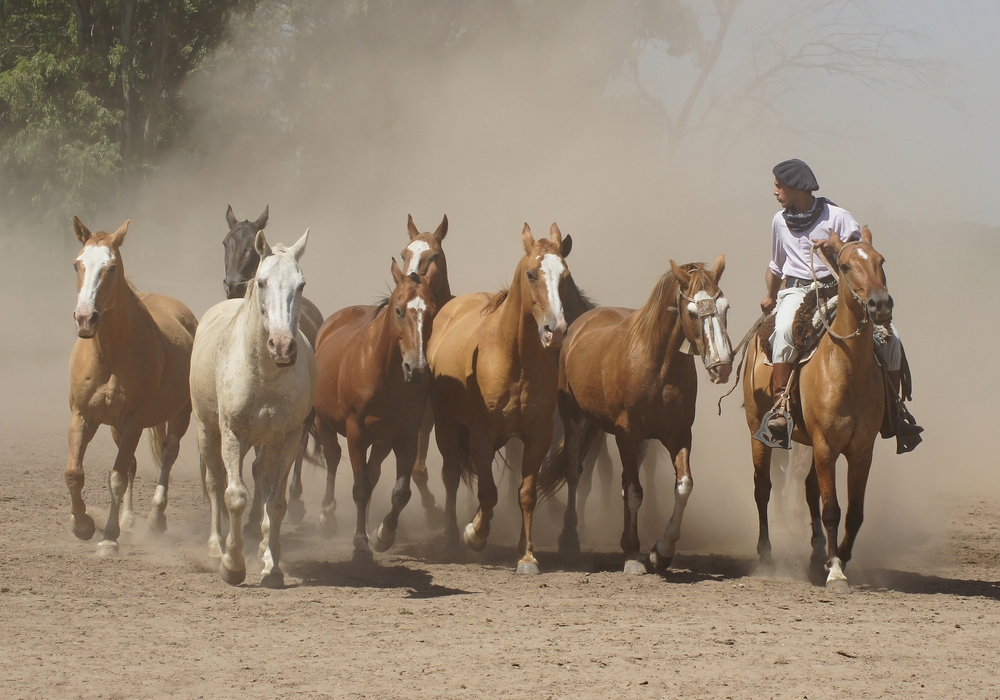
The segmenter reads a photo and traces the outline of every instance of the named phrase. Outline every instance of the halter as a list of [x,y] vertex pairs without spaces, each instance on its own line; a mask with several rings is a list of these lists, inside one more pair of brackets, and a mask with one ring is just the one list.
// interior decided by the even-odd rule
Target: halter
[[[721,296],[722,292],[721,288],[717,289],[714,295],[706,299],[696,299],[686,296],[678,286],[677,299],[674,306],[667,307],[667,312],[675,312],[679,314],[680,299],[683,299],[691,303],[695,304],[699,322],[707,318],[718,316],[717,299]],[[681,347],[683,352],[687,354],[694,354],[684,350],[685,346],[690,347],[690,341],[685,337],[684,342]],[[706,370],[726,363],[720,361],[710,365],[706,365]],[[699,355],[703,353],[697,346],[702,344],[702,339],[700,336],[695,345]]]
[[[859,336],[870,319],[867,303],[850,284],[844,276],[843,282],[854,298],[862,307],[864,315],[855,331],[848,335],[842,336],[834,332],[826,319],[826,313],[820,313],[821,320],[827,332],[833,337],[839,340],[847,340]],[[810,268],[814,284],[814,289],[817,301],[817,308],[825,308],[826,304],[821,301],[819,291],[819,284],[813,261],[814,252],[832,272],[834,267],[820,250],[814,244],[810,249]],[[859,245],[862,241],[851,241],[843,246],[838,258],[842,255],[843,250],[853,245]]]

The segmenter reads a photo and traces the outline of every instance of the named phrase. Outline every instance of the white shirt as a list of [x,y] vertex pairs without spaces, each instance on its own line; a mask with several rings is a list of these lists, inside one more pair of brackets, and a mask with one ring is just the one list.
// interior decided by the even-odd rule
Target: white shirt
[[[844,242],[860,239],[860,228],[850,213],[842,208],[825,202],[823,210],[809,229],[798,233],[790,231],[780,211],[773,217],[772,258],[768,268],[780,278],[795,277],[805,279],[812,279],[812,272],[810,268],[810,250],[813,241],[828,239],[830,229],[834,230]],[[818,279],[831,275],[830,271],[817,255],[813,255],[813,265]]]

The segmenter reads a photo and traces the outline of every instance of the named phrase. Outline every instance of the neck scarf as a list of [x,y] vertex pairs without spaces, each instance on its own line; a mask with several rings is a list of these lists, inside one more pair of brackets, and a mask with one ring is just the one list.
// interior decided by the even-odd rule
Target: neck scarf
[[786,208],[782,213],[784,219],[789,230],[796,233],[804,232],[812,226],[823,211],[825,203],[836,206],[834,203],[824,197],[816,197],[812,209],[806,212],[797,214],[793,214]]

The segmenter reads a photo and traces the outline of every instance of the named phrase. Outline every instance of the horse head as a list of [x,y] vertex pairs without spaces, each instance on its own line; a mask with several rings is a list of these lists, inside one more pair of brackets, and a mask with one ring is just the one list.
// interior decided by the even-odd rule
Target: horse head
[[244,298],[248,281],[252,278],[260,263],[260,257],[255,248],[255,237],[266,225],[269,214],[268,206],[255,222],[246,221],[238,222],[230,205],[225,213],[230,229],[223,242],[225,249],[225,263],[226,275],[223,282],[224,290],[228,299]]
[[427,372],[427,361],[426,350],[432,327],[433,318],[438,310],[427,277],[414,272],[407,274],[402,271],[393,257],[391,270],[396,286],[391,295],[386,313],[393,313],[399,346],[402,357],[402,369],[405,382],[418,383],[423,380]]
[[552,223],[549,239],[534,239],[526,222],[522,232],[525,255],[518,268],[517,274],[522,278],[514,282],[526,288],[542,345],[547,348],[561,348],[567,329],[563,300],[566,285],[571,276],[565,260],[572,248],[572,239],[569,235],[564,239],[557,225]]
[[727,330],[727,316],[729,305],[718,284],[725,267],[725,256],[720,254],[710,271],[697,262],[682,266],[670,260],[672,273],[679,283],[678,314],[684,335],[690,345],[697,349],[713,383],[722,384],[727,382],[732,369],[733,353]]
[[126,221],[113,235],[103,231],[93,234],[75,215],[73,221],[76,235],[84,247],[75,260],[74,265],[77,277],[78,302],[73,314],[79,338],[90,338],[95,335],[103,312],[113,306],[114,300],[111,291],[116,278],[124,274],[120,252],[130,221]]
[[441,245],[448,232],[448,220],[446,214],[437,229],[432,233],[420,233],[413,222],[412,216],[408,216],[408,222],[407,226],[410,242],[403,250],[401,254],[403,264],[402,269],[405,275],[416,274],[433,278],[440,274],[447,275],[445,256]]
[[829,239],[817,243],[828,256],[835,270],[852,295],[875,324],[882,325],[891,322],[894,302],[888,291],[883,267],[885,258],[872,247],[872,235],[868,227],[864,225],[860,241],[843,242],[832,229],[829,234]]
[[264,328],[268,335],[267,347],[272,360],[279,366],[289,366],[295,363],[297,355],[297,345],[296,336],[305,279],[299,267],[298,262],[305,250],[309,232],[308,228],[303,236],[289,248],[277,243],[273,248],[267,243],[263,231],[257,231],[254,248],[260,259],[255,278],[257,303]]

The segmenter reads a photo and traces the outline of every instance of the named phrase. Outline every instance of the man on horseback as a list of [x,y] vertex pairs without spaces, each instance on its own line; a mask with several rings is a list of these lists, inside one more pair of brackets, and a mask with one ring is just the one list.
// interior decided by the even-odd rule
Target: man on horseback
[[[815,197],[812,193],[820,188],[810,167],[798,158],[778,163],[774,168],[774,195],[783,209],[774,216],[772,223],[772,256],[765,275],[767,293],[760,305],[765,314],[775,311],[775,330],[771,337],[773,371],[771,384],[776,407],[766,417],[768,429],[776,444],[788,446],[788,415],[778,408],[787,403],[785,395],[798,352],[794,344],[793,327],[796,312],[808,293],[819,286],[837,285],[837,278],[825,263],[823,257],[812,252],[814,246],[828,239],[831,230],[845,242],[861,239],[860,227],[850,213],[823,197]],[[876,334],[876,352],[882,365],[887,369],[893,390],[898,397],[902,381],[903,351],[898,335],[890,322],[881,340]],[[919,443],[919,428],[899,401],[900,418],[898,422],[899,452],[910,451]],[[909,395],[909,387],[904,385],[904,397]]]

